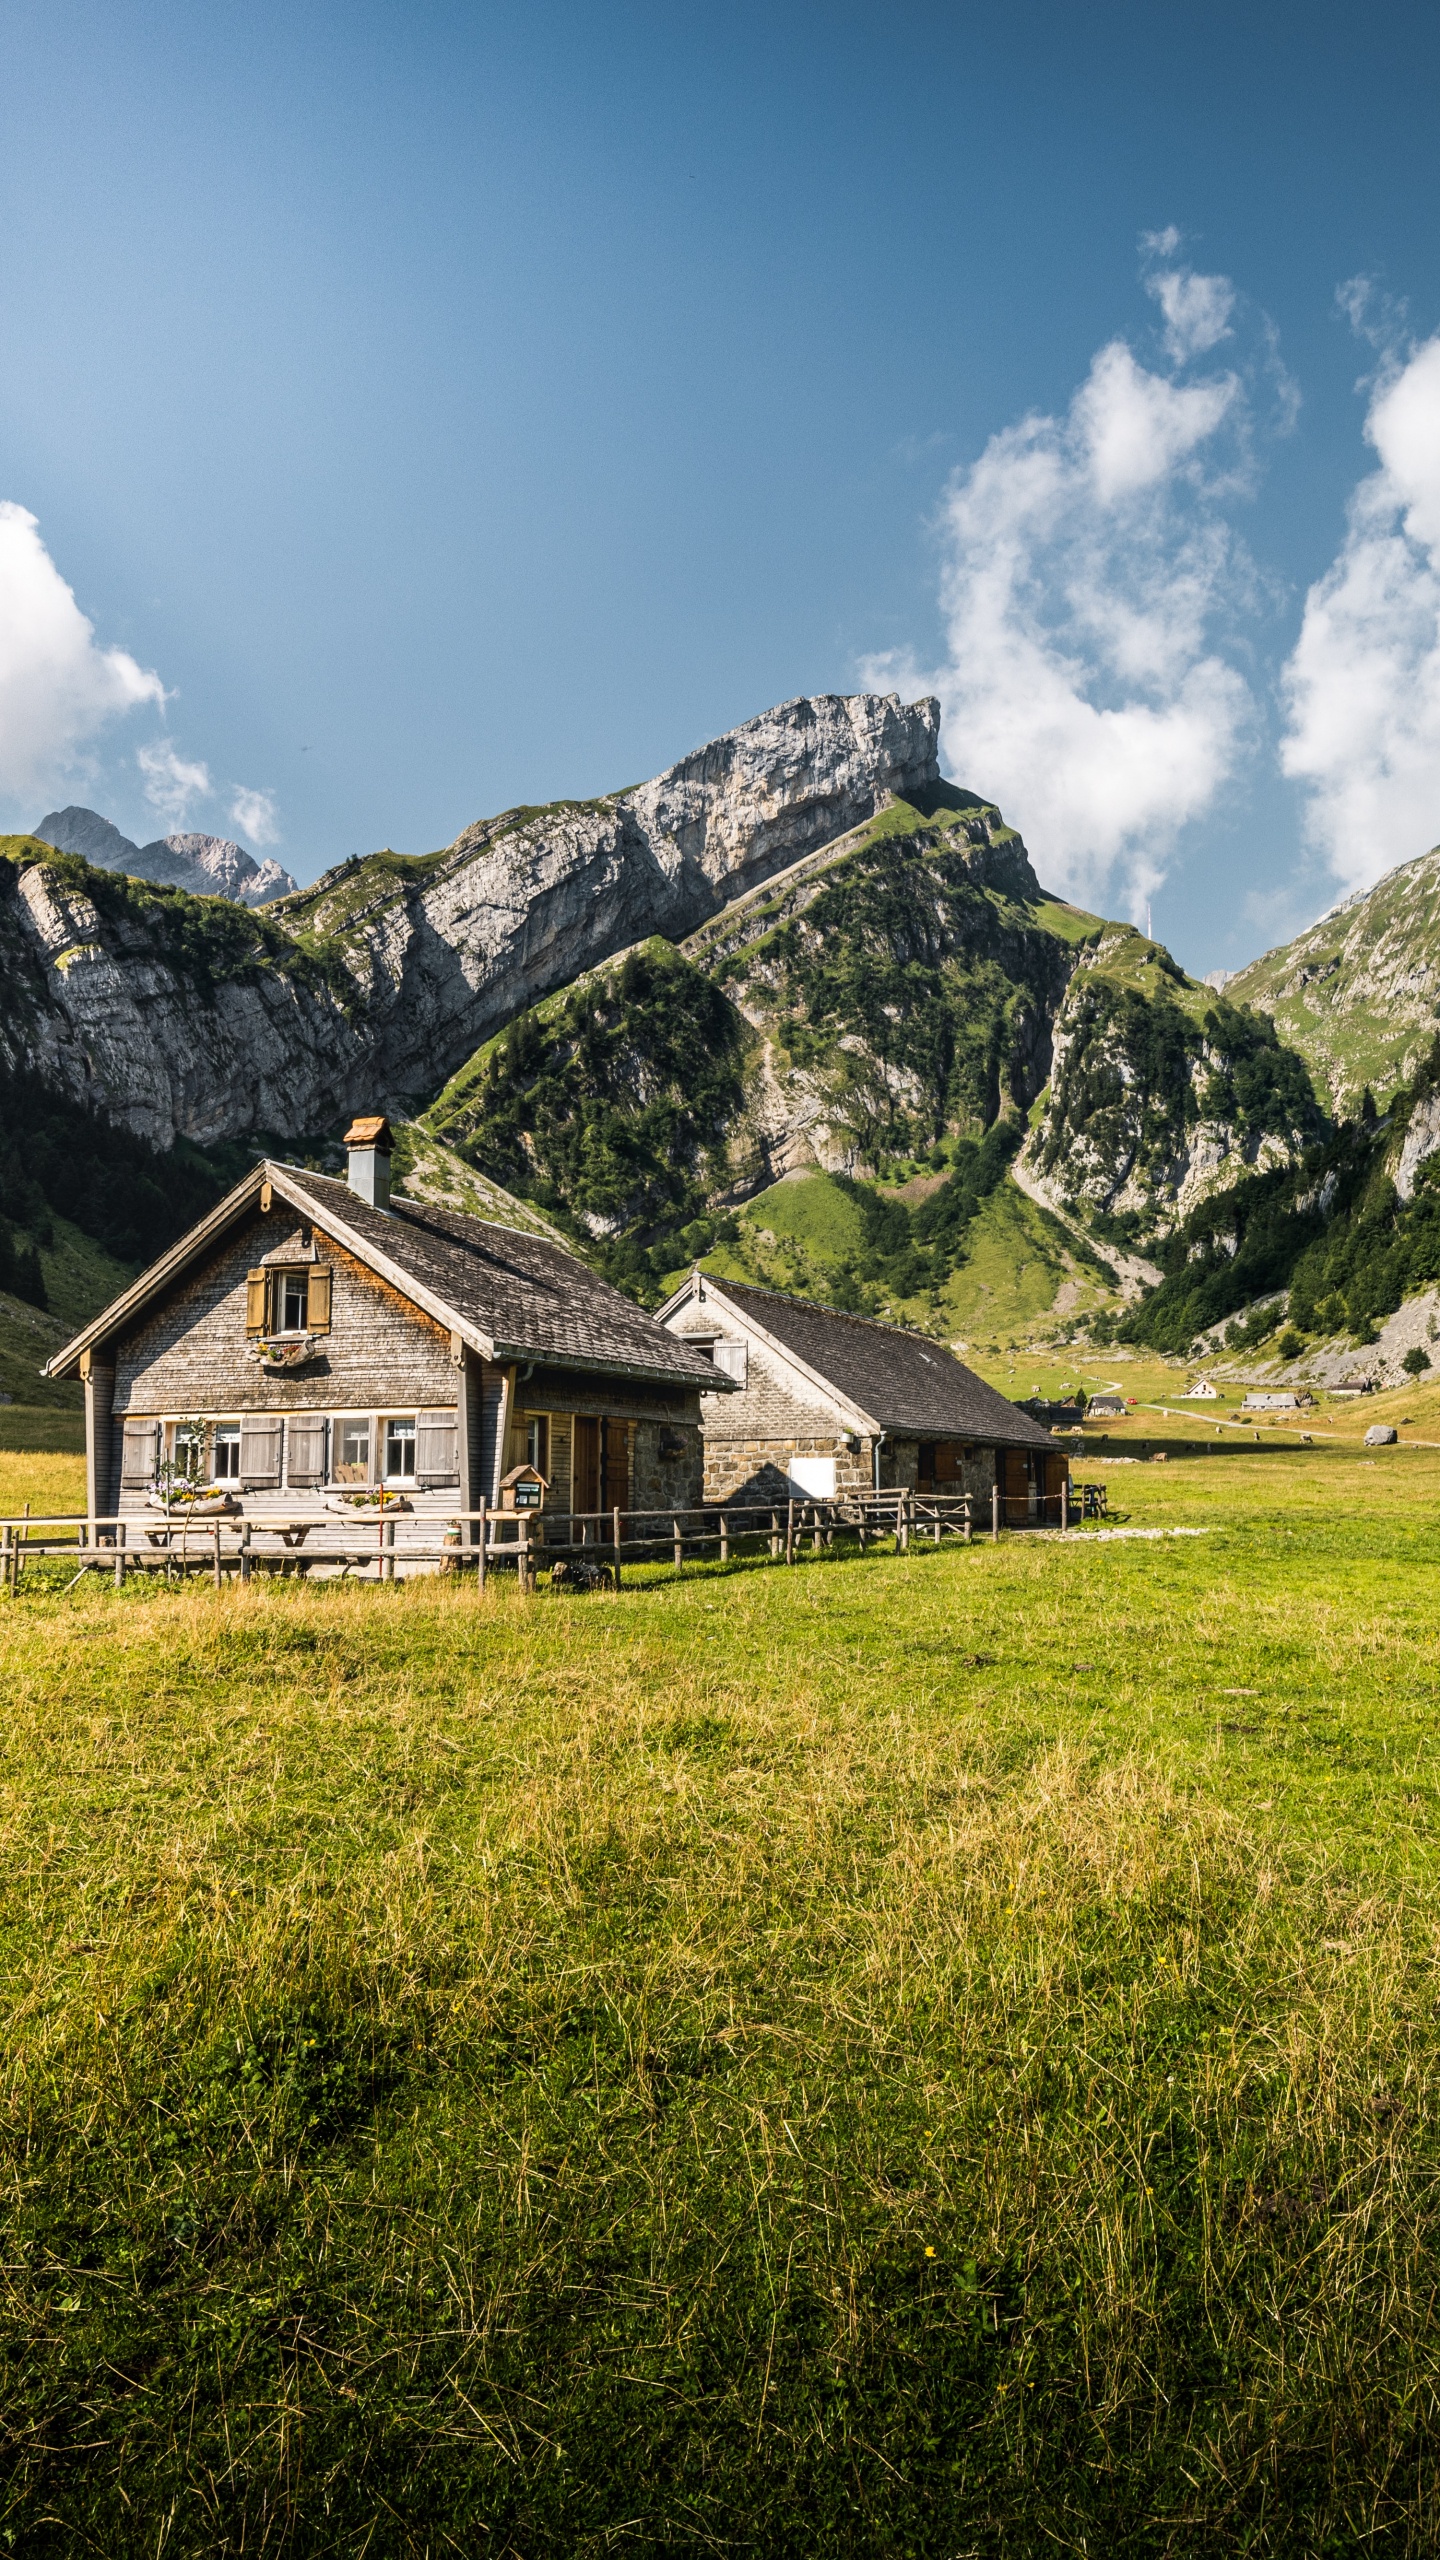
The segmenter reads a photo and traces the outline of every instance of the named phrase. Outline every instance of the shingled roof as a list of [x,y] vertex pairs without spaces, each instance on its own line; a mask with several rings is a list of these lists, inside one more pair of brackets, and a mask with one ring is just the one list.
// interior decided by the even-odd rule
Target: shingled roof
[[[962,1364],[944,1345],[899,1327],[748,1284],[702,1275],[706,1304],[727,1305],[829,1387],[874,1428],[932,1438],[955,1438],[995,1445],[1050,1448],[1050,1433]],[[661,1316],[685,1303],[678,1292]]]
[[562,1247],[546,1238],[422,1202],[393,1198],[388,1213],[370,1205],[345,1181],[275,1162],[262,1162],[210,1213],[49,1363],[50,1375],[72,1373],[86,1349],[123,1331],[200,1255],[254,1209],[265,1183],[300,1215],[469,1341],[482,1356],[499,1361],[533,1360],[717,1390],[715,1367]]

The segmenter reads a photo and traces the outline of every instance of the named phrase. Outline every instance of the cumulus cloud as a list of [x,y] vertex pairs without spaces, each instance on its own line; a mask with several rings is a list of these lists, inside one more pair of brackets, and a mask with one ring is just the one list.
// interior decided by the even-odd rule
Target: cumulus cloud
[[[872,664],[871,678],[925,682],[942,697],[946,762],[953,775],[1001,801],[1050,877],[1079,895],[1098,896],[1118,871],[1135,910],[1160,882],[1178,831],[1208,808],[1235,769],[1254,719],[1250,688],[1222,651],[1225,626],[1252,603],[1254,579],[1223,514],[1247,411],[1242,383],[1232,371],[1182,383],[1142,364],[1122,340],[1102,346],[1064,416],[1033,415],[993,437],[978,461],[954,477],[942,506],[947,663],[928,674],[895,657]],[[1226,283],[1175,272],[1181,284],[1205,285],[1205,295],[1175,294],[1173,322],[1192,352],[1225,332],[1230,305]]]
[[74,769],[87,746],[111,720],[145,705],[161,706],[166,698],[160,678],[120,648],[103,648],[41,540],[37,518],[21,505],[0,501],[0,796],[28,800],[51,794]]
[[271,790],[236,786],[229,813],[233,823],[257,850],[281,840],[276,799]]
[[201,761],[186,762],[167,738],[138,749],[136,761],[143,775],[146,797],[169,832],[182,831],[194,804],[210,797],[212,785],[207,766]]
[[1429,849],[1440,837],[1440,336],[1388,365],[1373,391],[1364,430],[1381,463],[1355,490],[1345,538],[1337,558],[1307,594],[1299,638],[1283,674],[1287,724],[1281,747],[1282,769],[1306,791],[1309,844],[1348,891],[1367,887],[1395,864]]

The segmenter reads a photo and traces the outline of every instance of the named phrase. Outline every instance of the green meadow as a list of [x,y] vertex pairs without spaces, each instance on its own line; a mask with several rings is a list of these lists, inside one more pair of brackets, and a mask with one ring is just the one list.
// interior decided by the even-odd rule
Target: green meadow
[[[0,2549],[24,2553],[931,2555],[1429,2553],[1440,2534],[1440,1983],[1440,1452],[1357,1448],[1362,1411],[1342,1445],[1254,1445],[1109,1468],[1117,1526],[1200,1534],[1054,1539],[651,1577],[586,1601],[463,1586],[112,1587],[33,1572],[0,1605],[0,1942],[5,2031]],[[80,1461],[44,1448],[0,1462],[4,1507],[78,1494]]]

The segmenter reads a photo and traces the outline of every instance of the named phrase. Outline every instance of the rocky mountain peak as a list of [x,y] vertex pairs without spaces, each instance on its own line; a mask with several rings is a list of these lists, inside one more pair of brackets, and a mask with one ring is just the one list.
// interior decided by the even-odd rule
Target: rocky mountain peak
[[73,805],[42,818],[33,832],[38,839],[100,867],[199,895],[219,895],[253,908],[298,888],[292,876],[274,860],[257,861],[237,842],[200,833],[177,833],[140,846],[124,836],[112,822],[88,807]]

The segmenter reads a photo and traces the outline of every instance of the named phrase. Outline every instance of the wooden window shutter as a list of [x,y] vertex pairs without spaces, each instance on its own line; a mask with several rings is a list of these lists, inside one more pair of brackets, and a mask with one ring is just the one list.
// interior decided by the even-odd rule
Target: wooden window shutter
[[240,1453],[240,1474],[243,1487],[265,1488],[279,1485],[281,1472],[282,1425],[279,1420],[266,1417],[243,1417],[241,1424]]
[[157,1444],[157,1425],[152,1421],[125,1420],[123,1430],[121,1484],[124,1489],[148,1488],[155,1472]]
[[246,1286],[246,1331],[248,1336],[258,1336],[265,1332],[267,1324],[268,1273],[262,1268],[248,1271]]
[[453,1410],[419,1414],[417,1425],[416,1474],[418,1480],[446,1484],[458,1482],[458,1438],[456,1417]]
[[325,1482],[326,1424],[324,1416],[295,1416],[290,1420],[288,1440],[287,1482],[292,1487],[318,1487]]
[[307,1329],[314,1333],[328,1332],[331,1328],[332,1270],[327,1266],[318,1266],[310,1271],[308,1283],[307,1314]]

